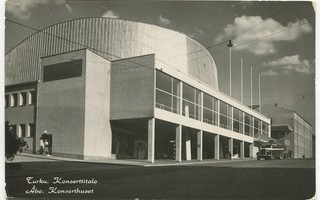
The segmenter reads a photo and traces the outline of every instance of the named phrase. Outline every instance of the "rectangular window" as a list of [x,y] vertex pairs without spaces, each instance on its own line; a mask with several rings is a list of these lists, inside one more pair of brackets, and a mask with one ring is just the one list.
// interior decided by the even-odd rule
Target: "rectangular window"
[[10,107],[16,107],[17,105],[18,98],[17,93],[13,93],[15,94],[11,94],[11,98]]
[[175,113],[180,113],[179,109],[180,107],[180,97],[179,99],[180,91],[180,82],[164,73],[157,71],[156,74],[156,107],[168,111]]
[[27,93],[25,92],[21,92],[19,96],[19,106],[25,106],[27,101]]
[[20,124],[19,127],[19,132],[18,136],[21,137],[23,137],[23,139],[26,135],[26,125],[24,124]]
[[77,60],[60,63],[51,65],[47,65],[43,67],[43,82],[53,81],[58,80],[71,78],[78,77],[82,76],[82,60],[80,59],[81,60]]
[[7,93],[5,96],[5,108],[8,108],[9,106],[9,96]]
[[252,127],[253,121],[252,123],[253,119],[252,121],[252,116],[246,113],[245,114],[245,135],[252,136],[253,136],[252,131]]
[[254,119],[254,135],[256,136],[261,134],[261,121],[259,119],[255,118]]
[[222,101],[220,101],[220,127],[227,129],[232,130],[232,106],[231,106],[228,104]]
[[28,105],[35,105],[36,101],[36,92],[34,91],[30,91],[28,97]]
[[187,84],[183,84],[183,92],[182,90],[183,96],[183,115],[197,120],[200,120],[201,112],[200,99],[201,101],[201,92],[198,90]]
[[28,130],[27,137],[33,137],[35,134],[35,128],[34,124],[28,124]]
[[217,108],[217,99],[216,99],[209,95],[205,93],[203,93],[203,122],[215,125],[217,126],[218,125]]
[[172,78],[166,74],[158,71],[156,73],[156,88],[157,88],[163,91],[167,92],[171,94],[172,92]]
[[243,112],[236,108],[233,108],[233,131],[240,133],[243,133]]
[[268,135],[268,124],[264,122],[262,122],[262,134],[267,135]]

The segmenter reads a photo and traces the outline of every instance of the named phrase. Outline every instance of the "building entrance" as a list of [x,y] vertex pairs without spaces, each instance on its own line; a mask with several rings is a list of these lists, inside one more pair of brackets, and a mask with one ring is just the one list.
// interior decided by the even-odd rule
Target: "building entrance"
[[130,120],[123,120],[111,121],[112,131],[112,154],[115,154],[117,159],[131,159],[129,158],[138,159],[147,159],[148,147],[147,132],[145,124],[147,123],[147,119],[134,119]]
[[159,120],[156,120],[155,127],[156,125],[155,144],[155,159],[170,159],[174,160],[175,158],[175,133],[176,125],[174,124]]

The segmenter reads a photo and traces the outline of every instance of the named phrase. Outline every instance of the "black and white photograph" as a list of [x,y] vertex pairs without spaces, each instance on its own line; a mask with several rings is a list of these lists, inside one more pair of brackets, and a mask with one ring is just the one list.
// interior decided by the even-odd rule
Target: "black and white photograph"
[[3,66],[3,140],[4,198],[17,199],[252,199],[316,199],[316,44],[316,1],[235,1],[87,0],[8,0],[2,3],[4,9]]

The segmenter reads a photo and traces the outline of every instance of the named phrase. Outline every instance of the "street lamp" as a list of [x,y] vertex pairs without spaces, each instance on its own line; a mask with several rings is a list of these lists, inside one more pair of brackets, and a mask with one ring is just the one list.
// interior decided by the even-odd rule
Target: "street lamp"
[[232,41],[233,40],[229,40],[229,42],[227,46],[229,47],[229,74],[230,78],[229,82],[230,90],[229,88],[230,96],[231,98],[232,89],[231,84],[232,80],[231,69],[232,62],[231,64],[231,47],[233,46]]

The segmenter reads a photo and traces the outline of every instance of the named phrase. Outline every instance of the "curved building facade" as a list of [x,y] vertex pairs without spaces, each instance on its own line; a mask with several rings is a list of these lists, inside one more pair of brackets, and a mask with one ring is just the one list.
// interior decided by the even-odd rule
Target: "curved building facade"
[[[82,159],[120,159],[124,158],[143,159],[151,163],[158,159],[172,159],[178,161],[196,159],[248,158],[254,157],[257,149],[254,145],[255,139],[262,135],[270,136],[270,119],[253,110],[241,103],[218,91],[217,67],[211,55],[201,44],[184,34],[152,25],[116,19],[100,18],[83,18],[60,23],[41,30],[26,39],[7,53],[5,70],[6,86],[5,103],[5,117],[18,136],[24,138],[29,144],[29,153],[39,154],[41,146],[45,146],[44,138],[49,138],[50,145],[46,153],[58,156]],[[46,131],[49,136],[41,136]]]
[[213,87],[218,89],[217,69],[214,60],[207,50],[200,44],[191,38],[183,34],[167,29],[152,25],[137,22],[108,18],[84,18],[63,22],[46,28],[34,34],[12,49],[6,56],[6,85],[35,81],[40,78],[40,66],[39,57],[44,57],[48,56],[86,48],[99,55],[111,61],[126,58],[149,54],[156,54],[156,59]]

